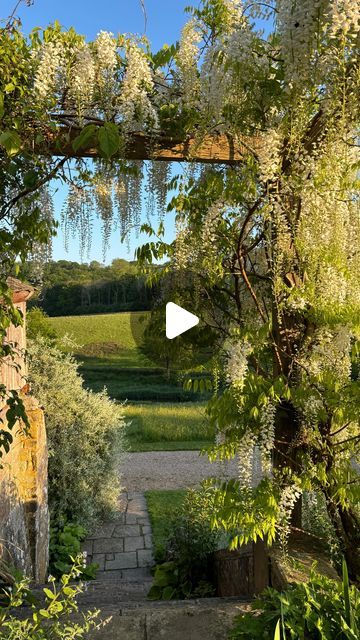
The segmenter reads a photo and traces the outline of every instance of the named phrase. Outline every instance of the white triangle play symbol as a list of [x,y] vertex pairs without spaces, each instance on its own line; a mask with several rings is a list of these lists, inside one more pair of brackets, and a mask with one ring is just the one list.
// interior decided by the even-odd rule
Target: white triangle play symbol
[[191,329],[199,323],[199,318],[178,305],[171,302],[166,304],[166,336],[168,339],[172,339]]

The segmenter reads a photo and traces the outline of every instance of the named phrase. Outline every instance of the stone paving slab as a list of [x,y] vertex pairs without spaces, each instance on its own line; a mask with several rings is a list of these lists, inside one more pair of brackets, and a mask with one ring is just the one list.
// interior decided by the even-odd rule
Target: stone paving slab
[[96,562],[99,566],[98,578],[102,581],[108,573],[114,579],[122,580],[143,579],[150,576],[150,569],[153,564],[153,552],[150,520],[145,497],[141,492],[125,492],[119,497],[120,510],[117,518],[113,522],[105,523],[89,536],[83,545],[83,549],[87,554],[87,563]]

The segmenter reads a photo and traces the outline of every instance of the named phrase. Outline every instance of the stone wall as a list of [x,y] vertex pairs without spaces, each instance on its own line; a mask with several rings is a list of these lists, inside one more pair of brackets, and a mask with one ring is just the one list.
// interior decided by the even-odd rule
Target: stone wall
[[[26,575],[37,582],[43,582],[46,577],[48,561],[49,531],[49,520],[47,496],[47,468],[48,454],[43,410],[33,397],[24,397],[23,399],[30,426],[29,434],[25,434],[20,425],[16,425],[13,430],[14,440],[8,453],[3,456],[0,472],[0,560],[20,570]],[[6,417],[4,409],[1,418]]]
[[[48,480],[47,475],[48,455],[44,413],[37,400],[30,396],[21,394],[30,425],[30,431],[25,434],[21,424],[15,425],[12,431],[13,439],[9,452],[2,455],[0,473],[0,572],[5,563],[18,569],[37,582],[43,582],[46,577],[48,561],[49,535],[49,521],[47,492]],[[22,327],[9,326],[6,337],[6,342],[11,344],[16,356],[0,361],[0,383],[5,385],[7,390],[15,390],[19,392],[27,390],[25,354],[26,346],[26,302],[32,295],[33,288],[9,277],[8,284],[12,290],[14,304],[22,313],[24,320]],[[6,407],[0,406],[0,428],[6,429]]]

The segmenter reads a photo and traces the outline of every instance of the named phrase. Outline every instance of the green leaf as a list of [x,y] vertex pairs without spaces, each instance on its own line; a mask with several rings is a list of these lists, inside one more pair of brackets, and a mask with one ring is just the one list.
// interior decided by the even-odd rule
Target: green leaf
[[5,93],[10,93],[14,91],[16,87],[15,86],[12,82],[11,82],[6,85],[5,86],[4,91],[5,89]]
[[160,600],[161,598],[162,593],[162,589],[159,587],[155,585],[153,585],[148,593],[149,594],[147,596],[149,600]]
[[4,114],[5,109],[4,108],[4,94],[2,93],[0,93],[0,118],[2,118]]
[[16,155],[20,151],[21,147],[21,140],[18,134],[15,131],[7,130],[0,134],[0,145],[4,147],[9,157]]
[[91,124],[84,127],[80,133],[74,140],[72,144],[73,149],[75,153],[82,149],[87,149],[94,141],[94,139],[97,129],[96,125]]
[[353,625],[353,619],[351,603],[350,596],[349,581],[347,565],[344,557],[342,563],[343,590],[345,609],[345,617],[346,621],[351,629]]
[[43,591],[46,596],[51,600],[52,600],[56,597],[55,596],[54,592],[47,588],[44,588]]
[[274,640],[281,640],[280,631],[280,619],[279,619],[276,626],[274,636]]
[[164,588],[162,594],[162,600],[171,600],[174,596],[176,592],[174,588],[172,586],[168,586]]
[[35,170],[31,170],[25,174],[24,177],[24,185],[26,188],[30,188],[34,187],[36,183],[38,178],[38,174]]
[[118,128],[115,124],[111,123],[107,123],[98,130],[98,135],[99,149],[103,156],[108,159],[112,157],[118,150],[120,145],[120,137]]

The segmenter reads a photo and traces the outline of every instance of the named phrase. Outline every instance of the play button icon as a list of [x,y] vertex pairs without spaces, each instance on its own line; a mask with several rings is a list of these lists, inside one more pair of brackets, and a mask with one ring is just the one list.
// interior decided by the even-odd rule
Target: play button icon
[[166,337],[171,340],[199,324],[199,318],[176,304],[169,301],[166,306]]

